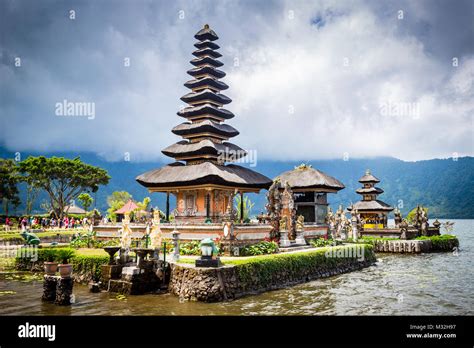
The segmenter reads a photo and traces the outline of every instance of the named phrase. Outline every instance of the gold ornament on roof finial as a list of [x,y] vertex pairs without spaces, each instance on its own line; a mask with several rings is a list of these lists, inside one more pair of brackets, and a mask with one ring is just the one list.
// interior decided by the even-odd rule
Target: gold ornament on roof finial
[[204,29],[209,29],[209,25],[207,24],[205,24],[204,27]]

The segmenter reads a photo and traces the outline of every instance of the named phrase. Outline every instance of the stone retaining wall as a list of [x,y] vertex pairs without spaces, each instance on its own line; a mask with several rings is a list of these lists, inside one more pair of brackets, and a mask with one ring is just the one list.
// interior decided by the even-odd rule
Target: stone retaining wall
[[374,250],[377,252],[405,253],[416,253],[429,252],[431,249],[431,240],[387,240],[385,241],[374,241]]
[[429,252],[450,251],[459,246],[459,242],[457,239],[453,239],[445,242],[445,243],[442,247],[438,247],[433,244],[431,240],[398,240],[374,241],[374,250],[377,252],[400,253],[424,253]]
[[[50,243],[54,242],[63,243],[68,243],[72,240],[72,235],[63,235],[59,234],[59,236],[41,237],[40,233],[38,236],[40,240],[40,243]],[[19,245],[23,245],[25,244],[25,240],[20,236],[16,239],[4,240],[0,240],[0,246]]]
[[[171,264],[171,277],[168,289],[173,294],[184,300],[214,302],[232,300],[246,295],[259,293],[283,288],[297,284],[317,279],[357,270],[372,265],[375,261],[375,255],[371,246],[363,261],[353,258],[340,259],[336,262],[316,262],[312,263],[296,262],[286,265],[282,259],[276,261],[278,267],[274,269],[264,269],[265,266],[258,262],[239,265],[224,266],[219,268],[195,268],[194,265],[176,264]],[[292,257],[299,257],[294,253]]]

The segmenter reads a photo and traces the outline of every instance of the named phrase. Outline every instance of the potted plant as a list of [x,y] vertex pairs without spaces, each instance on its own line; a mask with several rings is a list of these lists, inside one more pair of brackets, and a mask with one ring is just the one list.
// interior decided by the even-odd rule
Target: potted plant
[[63,278],[67,278],[71,276],[72,272],[72,264],[69,264],[69,261],[75,254],[74,250],[69,248],[65,248],[63,249],[58,249],[57,255],[58,259],[61,263],[58,265],[60,276]]
[[44,253],[44,257],[47,261],[44,262],[44,268],[46,275],[55,275],[58,269],[58,264],[55,260],[55,255],[54,250],[50,249],[46,249],[42,252]]

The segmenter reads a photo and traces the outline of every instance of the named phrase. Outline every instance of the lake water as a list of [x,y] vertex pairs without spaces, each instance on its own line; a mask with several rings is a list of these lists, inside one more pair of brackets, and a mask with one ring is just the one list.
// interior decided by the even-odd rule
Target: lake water
[[[358,271],[307,283],[285,289],[247,297],[231,302],[213,304],[190,302],[180,302],[177,297],[168,294],[156,295],[129,296],[125,299],[119,299],[115,294],[103,293],[95,294],[89,292],[87,287],[75,284],[74,293],[76,302],[71,307],[63,307],[41,302],[42,281],[21,281],[21,279],[11,279],[12,275],[0,274],[0,315],[380,315],[474,315],[474,220],[450,220],[455,222],[454,234],[458,236],[460,243],[459,251],[444,253],[413,255],[377,254],[378,262],[374,266]],[[3,291],[14,291],[14,294],[1,294]]]

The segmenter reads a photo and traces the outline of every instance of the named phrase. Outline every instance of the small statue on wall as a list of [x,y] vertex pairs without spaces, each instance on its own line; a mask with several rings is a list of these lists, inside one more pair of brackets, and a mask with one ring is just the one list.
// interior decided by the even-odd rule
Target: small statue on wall
[[150,235],[150,244],[153,249],[158,249],[161,247],[162,237],[162,233],[160,227],[160,216],[159,211],[160,210],[156,209],[153,212],[153,217],[151,230]]
[[395,225],[398,229],[402,220],[402,218],[400,210],[397,208],[395,208],[394,215],[394,216]]
[[287,221],[287,217],[286,216],[282,217],[279,221],[279,230],[282,231],[287,231],[288,227]]
[[428,217],[424,209],[422,209],[421,216],[421,225],[420,227],[421,233],[423,236],[427,236],[428,234],[428,229],[429,225],[428,221]]
[[404,219],[400,222],[399,227],[401,232],[400,239],[405,240],[407,239],[408,224],[407,220]]
[[279,227],[281,208],[281,194],[279,190],[280,186],[280,182],[277,178],[271,186],[268,191],[267,196],[267,200],[268,202],[265,207],[266,207],[267,213],[270,219],[270,223],[272,227],[272,230],[270,234],[271,238],[279,238],[279,234],[280,226]]
[[303,231],[304,229],[304,217],[303,215],[299,215],[296,222],[296,230],[299,231]]

